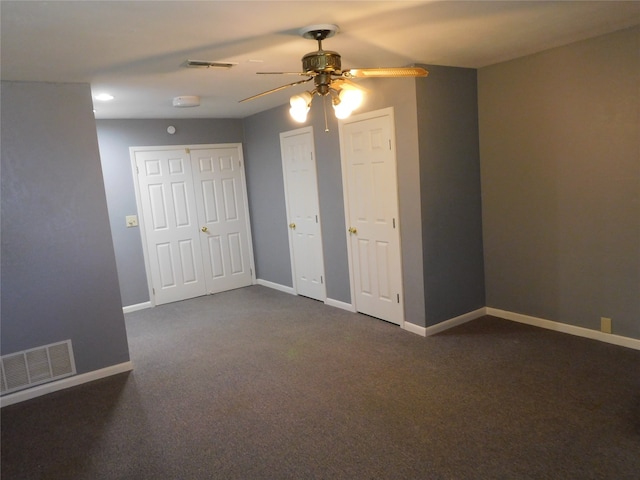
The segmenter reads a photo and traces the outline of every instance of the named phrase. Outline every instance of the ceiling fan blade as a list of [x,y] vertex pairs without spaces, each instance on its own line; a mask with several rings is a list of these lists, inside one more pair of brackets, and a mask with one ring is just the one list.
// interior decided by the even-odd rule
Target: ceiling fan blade
[[302,72],[256,72],[256,74],[263,75],[277,74],[280,75],[291,75],[308,76],[309,74],[310,73]]
[[344,84],[349,85],[364,92],[366,92],[370,91],[370,90],[355,82],[343,76],[339,76],[339,77],[334,78],[332,82],[335,82],[339,86],[340,84]]
[[309,77],[308,79],[303,80],[284,85],[252,96],[239,101],[239,103],[252,100],[272,93],[285,89],[289,87],[305,83],[313,79],[313,77]]
[[350,69],[343,71],[343,75],[347,78],[359,78],[392,77],[423,77],[428,75],[428,71],[420,67],[392,67],[390,68],[374,68],[354,69]]

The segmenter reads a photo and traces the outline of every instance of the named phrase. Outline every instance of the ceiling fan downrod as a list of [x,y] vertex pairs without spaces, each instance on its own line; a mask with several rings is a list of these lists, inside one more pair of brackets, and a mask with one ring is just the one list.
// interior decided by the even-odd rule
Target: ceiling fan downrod
[[310,32],[309,32],[318,43],[318,50],[322,52],[322,41],[327,38],[330,32],[330,30],[314,30]]

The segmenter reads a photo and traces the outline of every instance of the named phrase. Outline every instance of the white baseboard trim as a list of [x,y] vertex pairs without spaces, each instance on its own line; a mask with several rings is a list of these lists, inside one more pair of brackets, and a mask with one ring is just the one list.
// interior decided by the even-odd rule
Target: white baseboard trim
[[324,301],[326,305],[338,308],[352,312],[356,312],[355,308],[352,304],[340,301],[333,299],[328,298]]
[[65,378],[60,380],[37,386],[0,397],[0,408],[18,403],[61,390],[69,388],[113,375],[133,370],[133,365],[131,361],[130,361],[97,370]]
[[423,336],[430,336],[486,315],[486,308],[482,306],[482,308],[463,314],[428,327],[419,326],[408,322],[404,322],[403,328],[408,331]]
[[609,334],[594,330],[530,316],[488,307],[486,307],[486,314],[521,323],[569,334],[596,340],[629,348],[640,350],[640,340],[613,334]]
[[152,306],[150,301],[149,301],[141,303],[127,306],[123,307],[123,313],[125,314],[133,312],[140,310],[151,308]]
[[409,322],[405,321],[401,326],[403,329],[408,331],[408,332],[416,334],[421,336],[424,337],[426,336],[426,328]]
[[274,289],[286,293],[294,295],[296,295],[296,293],[292,286],[290,287],[279,284],[265,280],[261,279],[257,279],[256,282],[259,285]]
[[483,307],[478,309],[458,316],[439,323],[426,328],[426,336],[430,336],[441,332],[470,321],[486,315],[486,309],[487,308]]

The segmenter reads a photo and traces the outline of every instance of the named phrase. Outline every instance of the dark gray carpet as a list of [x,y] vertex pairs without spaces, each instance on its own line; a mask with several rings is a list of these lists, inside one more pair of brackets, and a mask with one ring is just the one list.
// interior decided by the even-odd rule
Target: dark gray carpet
[[329,307],[318,302],[256,286],[128,314],[127,323],[134,371],[2,409],[2,479],[569,479],[640,479],[640,352],[493,318],[485,317],[427,339],[375,319]]

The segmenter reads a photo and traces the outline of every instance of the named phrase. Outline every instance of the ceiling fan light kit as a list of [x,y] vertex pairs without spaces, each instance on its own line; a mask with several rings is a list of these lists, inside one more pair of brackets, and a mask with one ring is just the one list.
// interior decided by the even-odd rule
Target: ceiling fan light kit
[[319,50],[305,54],[302,59],[302,72],[256,72],[260,74],[291,74],[309,77],[304,80],[298,81],[269,90],[240,101],[242,102],[252,100],[277,91],[314,80],[315,89],[290,97],[290,115],[298,122],[305,122],[314,95],[325,97],[330,96],[336,117],[341,119],[346,118],[363,102],[363,92],[350,78],[376,78],[423,77],[428,75],[427,71],[420,67],[400,67],[353,69],[342,70],[341,57],[337,52],[323,50],[322,41],[335,35],[339,30],[338,25],[328,24],[318,24],[302,28],[299,32],[302,37],[317,41]]

